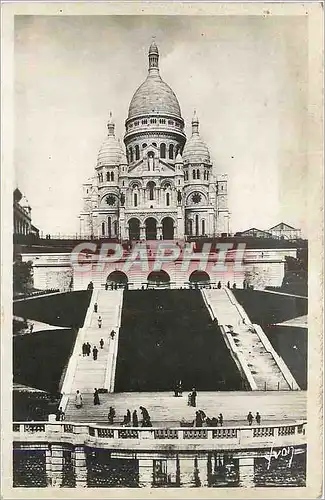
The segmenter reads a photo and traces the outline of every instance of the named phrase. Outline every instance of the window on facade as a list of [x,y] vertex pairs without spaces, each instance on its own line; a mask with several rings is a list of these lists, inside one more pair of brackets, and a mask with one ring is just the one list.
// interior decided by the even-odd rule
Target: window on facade
[[162,158],[166,158],[166,144],[162,143],[161,145],[160,143],[160,157]]
[[155,147],[157,147],[157,143],[155,142],[154,142],[151,144]]
[[209,172],[207,172],[207,180],[209,180]]
[[108,217],[107,222],[107,232],[109,239],[111,236],[111,225],[112,227],[111,221],[111,217]]
[[197,169],[197,179],[200,179],[200,171],[201,170]]
[[146,142],[145,144],[144,142],[142,145],[142,148],[146,148],[147,146]]
[[133,150],[134,149],[130,148],[130,160],[132,164],[134,158],[133,155]]
[[138,198],[137,193],[134,193],[134,206],[137,207],[138,203]]
[[202,229],[202,235],[206,234],[205,233],[205,220],[203,219],[201,223]]
[[170,204],[170,194],[168,193],[166,193],[166,205],[169,206]]
[[114,230],[115,236],[118,236],[118,224],[116,220],[114,223]]
[[206,171],[204,171],[204,180],[206,180]]
[[174,151],[174,146],[175,145],[171,144],[169,146],[169,159],[173,159]]
[[196,177],[196,172],[194,169],[192,173],[192,177],[195,181]]
[[195,215],[195,234],[198,235],[199,235],[199,216],[197,215]]
[[135,159],[138,160],[140,159],[140,152],[139,145],[136,145],[135,148]]
[[111,172],[111,181],[114,181],[114,172]]
[[109,183],[110,179],[110,174],[108,171],[106,174],[106,179]]
[[139,121],[137,121],[133,124],[136,126],[140,125],[139,124]]
[[102,226],[102,234],[104,237],[105,233],[105,223],[103,222],[101,226]]
[[168,125],[174,125],[174,122],[172,120],[168,120]]
[[223,185],[221,185],[221,190],[223,190]]
[[149,200],[154,200],[154,186],[155,186],[153,182],[149,182],[148,184],[149,192]]

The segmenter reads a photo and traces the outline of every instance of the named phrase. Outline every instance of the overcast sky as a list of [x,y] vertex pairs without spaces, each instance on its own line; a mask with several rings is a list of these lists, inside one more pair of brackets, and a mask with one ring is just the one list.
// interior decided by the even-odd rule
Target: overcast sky
[[116,135],[123,140],[124,124],[132,95],[147,76],[147,53],[153,34],[160,51],[160,71],[163,79],[176,92],[189,137],[191,118],[195,107],[200,120],[200,134],[209,147],[216,173],[228,173],[231,230],[236,231],[254,227],[266,229],[281,221],[303,229],[306,235],[306,186],[307,166],[306,145],[308,73],[307,26],[304,17],[222,16],[17,16],[15,23],[15,165],[16,183],[28,199],[32,207],[33,223],[45,232],[67,234],[79,232],[78,215],[82,205],[82,183],[93,174],[99,148],[106,135],[106,123],[111,110],[116,122]]

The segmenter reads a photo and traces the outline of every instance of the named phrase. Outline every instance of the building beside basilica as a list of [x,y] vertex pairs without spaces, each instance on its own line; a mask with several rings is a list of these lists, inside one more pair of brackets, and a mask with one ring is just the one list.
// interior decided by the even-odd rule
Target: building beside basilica
[[173,91],[161,78],[159,71],[159,51],[154,41],[149,48],[149,66],[147,78],[136,91],[131,101],[126,121],[124,138],[125,150],[115,136],[114,125],[111,115],[108,124],[108,134],[99,151],[94,176],[83,185],[83,210],[80,216],[80,231],[82,236],[103,237],[123,239],[172,239],[187,236],[215,236],[228,232],[229,216],[227,205],[227,174],[215,174],[208,147],[199,135],[199,121],[195,113],[192,122],[192,136],[187,140],[184,130],[184,124],[179,103]]

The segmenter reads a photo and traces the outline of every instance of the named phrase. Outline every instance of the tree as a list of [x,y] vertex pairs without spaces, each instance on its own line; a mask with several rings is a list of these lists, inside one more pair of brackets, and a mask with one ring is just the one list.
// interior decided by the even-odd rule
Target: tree
[[32,261],[22,262],[21,256],[17,256],[16,260],[14,261],[13,268],[13,290],[14,294],[21,293],[26,293],[32,289],[33,285],[33,265]]

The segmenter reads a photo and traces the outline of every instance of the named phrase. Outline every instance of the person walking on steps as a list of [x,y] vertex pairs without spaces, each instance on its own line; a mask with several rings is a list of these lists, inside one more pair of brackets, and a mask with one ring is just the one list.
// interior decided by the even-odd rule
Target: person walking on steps
[[94,305],[94,312],[97,313],[98,311],[98,306],[97,301]]
[[92,351],[93,355],[93,360],[97,360],[98,352],[98,350],[96,346],[94,346]]
[[112,340],[114,340],[115,334],[116,333],[113,329],[110,333],[110,336]]
[[87,344],[85,343],[83,343],[82,348],[82,352],[83,356],[86,356],[87,352]]
[[254,418],[251,412],[250,410],[247,416],[247,420],[250,427],[252,425],[253,419]]
[[261,421],[261,417],[259,413],[259,412],[257,412],[255,417],[256,421],[256,422],[259,426]]
[[96,405],[100,405],[99,394],[98,390],[97,389],[96,387],[94,390],[94,392],[93,399],[94,397],[93,404]]
[[98,328],[101,328],[102,326],[102,319],[100,315],[98,318]]
[[77,409],[80,409],[82,406],[82,397],[79,391],[79,390],[76,391],[75,400],[75,405]]
[[102,349],[103,349],[104,343],[104,341],[101,337],[100,343],[99,341],[100,347]]
[[138,427],[139,424],[138,419],[137,411],[135,409],[132,414],[132,427]]
[[112,425],[114,424],[114,418],[116,414],[115,410],[112,406],[109,408],[108,417],[108,423]]
[[88,341],[86,345],[87,347],[86,352],[87,356],[90,356],[91,350],[91,346],[89,342]]

